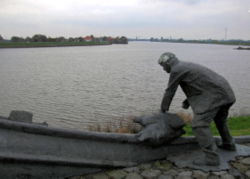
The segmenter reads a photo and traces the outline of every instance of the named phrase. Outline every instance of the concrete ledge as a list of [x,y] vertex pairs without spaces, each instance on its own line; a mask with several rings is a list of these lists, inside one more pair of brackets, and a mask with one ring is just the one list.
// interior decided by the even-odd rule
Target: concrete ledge
[[250,135],[246,135],[248,136],[240,136],[234,137],[236,143],[240,144],[249,143],[250,143]]
[[[197,142],[194,136],[188,136],[186,137],[182,137],[177,139],[170,144],[174,144],[177,145],[180,144],[186,144],[197,143]],[[247,136],[235,136],[233,137],[236,143],[240,144],[249,143],[250,143],[250,135],[245,135]],[[215,140],[221,140],[219,136],[215,136],[215,138],[214,136]]]

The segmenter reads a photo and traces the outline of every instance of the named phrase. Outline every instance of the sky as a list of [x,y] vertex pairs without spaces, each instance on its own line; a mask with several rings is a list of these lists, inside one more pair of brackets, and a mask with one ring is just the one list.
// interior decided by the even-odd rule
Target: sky
[[162,38],[207,39],[237,39],[250,40],[250,0],[0,0],[0,35],[8,40],[13,36],[19,36],[23,37],[32,36],[35,34],[43,34],[47,36],[54,37],[64,36],[65,37],[77,37],[89,35],[93,35],[97,37],[104,36],[125,36],[129,38]]

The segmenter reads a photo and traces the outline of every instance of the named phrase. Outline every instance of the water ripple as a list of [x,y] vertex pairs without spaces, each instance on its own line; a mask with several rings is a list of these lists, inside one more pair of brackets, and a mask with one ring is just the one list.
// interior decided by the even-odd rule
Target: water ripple
[[[128,45],[120,45],[88,47],[81,47],[25,49],[14,49],[0,50],[0,80],[1,84],[0,93],[0,115],[7,116],[11,110],[27,110],[34,113],[34,120],[38,122],[46,121],[52,126],[57,127],[83,129],[87,129],[89,125],[99,123],[106,123],[111,120],[120,120],[122,116],[139,115],[158,111],[163,93],[167,85],[169,75],[164,73],[161,67],[157,64],[157,60],[161,53],[168,51],[173,51],[179,58],[189,61],[206,65],[226,77],[231,84],[236,94],[237,102],[231,110],[231,114],[243,114],[250,110],[250,95],[249,91],[250,84],[248,72],[250,68],[249,56],[249,52],[242,53],[234,50],[232,46],[214,46],[210,45],[188,44],[150,43],[141,43],[135,42]],[[181,102],[185,97],[179,88],[174,99],[170,110],[174,112],[181,110]]]

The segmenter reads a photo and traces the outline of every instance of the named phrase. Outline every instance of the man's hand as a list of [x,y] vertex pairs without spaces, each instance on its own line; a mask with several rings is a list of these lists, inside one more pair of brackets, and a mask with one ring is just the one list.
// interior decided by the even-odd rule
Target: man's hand
[[164,105],[161,105],[161,111],[162,113],[166,113],[168,111],[168,107],[167,109]]
[[159,110],[163,113],[165,113],[167,111],[163,109]]
[[141,123],[141,122],[140,118],[136,117],[132,119],[133,121],[133,122],[137,123]]
[[168,111],[169,110],[170,102],[171,104],[171,99],[169,99],[168,93],[165,93],[161,103],[161,112],[164,113]]
[[188,109],[190,105],[187,99],[185,99],[182,104],[182,108],[184,109]]

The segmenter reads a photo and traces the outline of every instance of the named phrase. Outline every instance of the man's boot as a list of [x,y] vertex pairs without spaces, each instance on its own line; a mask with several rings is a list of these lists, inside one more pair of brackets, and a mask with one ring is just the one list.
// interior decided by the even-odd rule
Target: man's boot
[[227,144],[222,142],[222,143],[217,144],[218,147],[225,150],[232,151],[236,151],[236,147],[234,143],[230,144]]
[[212,166],[218,166],[220,165],[220,161],[219,157],[217,153],[210,149],[203,149],[203,151],[205,155],[205,156],[195,159],[193,162],[194,165],[205,166],[203,165]]
[[236,147],[233,139],[230,133],[227,123],[228,111],[231,105],[227,105],[223,107],[221,107],[221,108],[217,114],[214,120],[217,128],[222,139],[222,142],[218,143],[217,144],[218,147],[224,149],[224,150],[235,151],[236,149]]
[[220,142],[216,143],[219,148],[230,151],[236,151],[236,147],[233,139],[231,135],[230,134],[227,124],[216,124],[218,130],[222,139],[222,142]]
[[214,151],[216,151],[216,148],[214,140],[211,132],[209,127],[195,127],[194,129],[193,127],[193,132],[205,156],[201,158],[199,158],[193,161],[193,164],[197,165],[201,165],[216,166],[220,165],[220,160],[218,154]]

